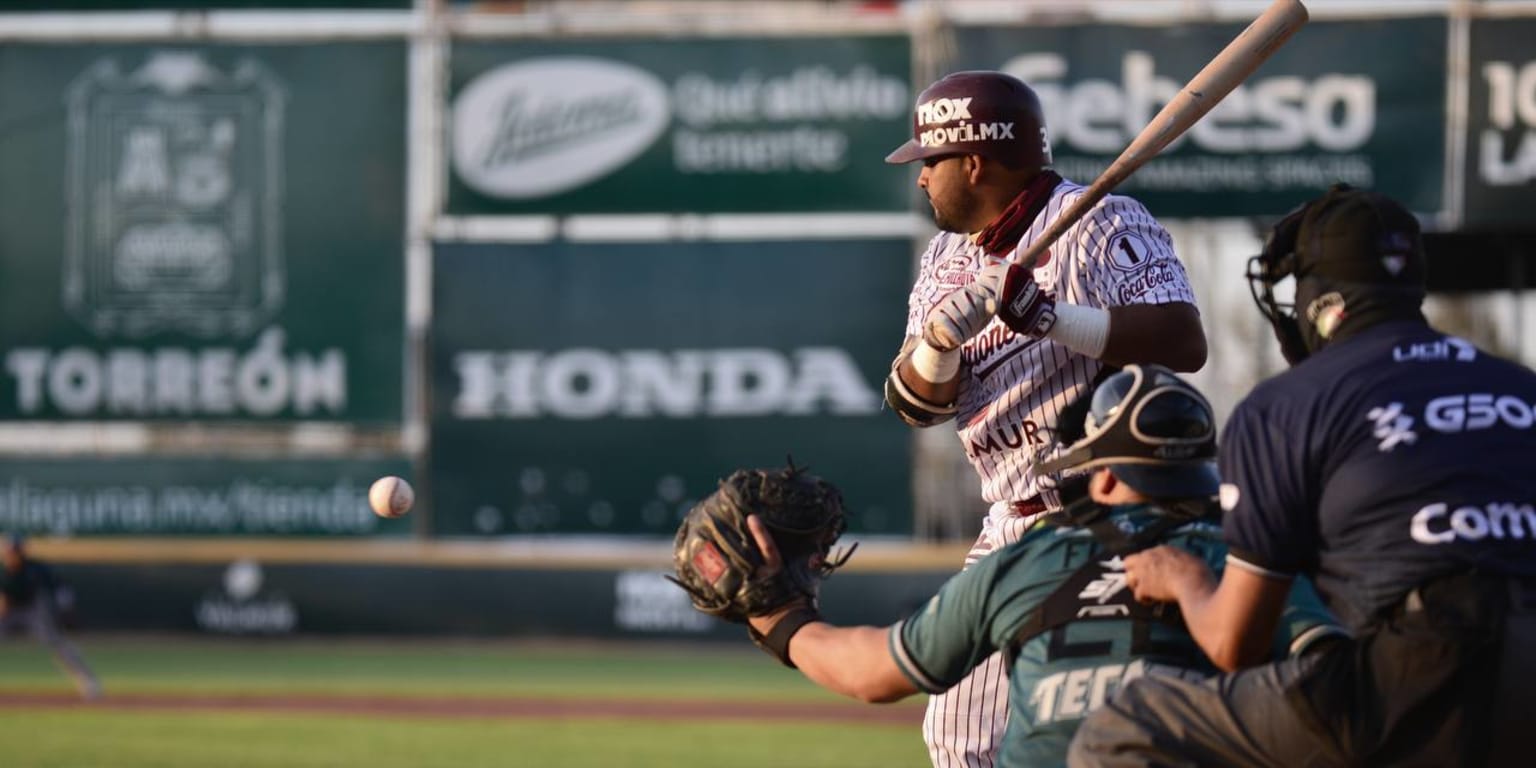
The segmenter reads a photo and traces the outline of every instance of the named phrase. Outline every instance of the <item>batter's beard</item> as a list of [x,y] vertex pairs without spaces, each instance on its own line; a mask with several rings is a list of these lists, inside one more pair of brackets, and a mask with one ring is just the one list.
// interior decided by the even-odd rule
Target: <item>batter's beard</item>
[[968,230],[962,225],[954,221],[937,207],[930,198],[929,200],[932,217],[936,227],[942,231],[961,234],[969,234]]
[[[934,203],[931,194],[928,199],[935,224],[940,230],[969,236],[975,230],[967,223],[959,220],[959,216],[951,215]],[[951,203],[942,207],[952,212],[962,212],[974,210],[976,202],[973,196],[963,194],[963,190],[956,190],[954,194],[949,195],[952,199]]]

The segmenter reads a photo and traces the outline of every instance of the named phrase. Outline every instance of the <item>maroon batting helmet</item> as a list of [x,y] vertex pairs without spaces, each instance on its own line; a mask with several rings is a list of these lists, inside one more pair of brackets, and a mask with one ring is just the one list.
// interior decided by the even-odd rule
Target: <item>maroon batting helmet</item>
[[1051,149],[1040,102],[1034,91],[1017,78],[997,71],[962,71],[945,76],[928,87],[918,96],[913,117],[913,138],[887,156],[886,163],[900,164],[937,156],[960,154],[979,154],[1013,167],[1046,167],[1052,163]]

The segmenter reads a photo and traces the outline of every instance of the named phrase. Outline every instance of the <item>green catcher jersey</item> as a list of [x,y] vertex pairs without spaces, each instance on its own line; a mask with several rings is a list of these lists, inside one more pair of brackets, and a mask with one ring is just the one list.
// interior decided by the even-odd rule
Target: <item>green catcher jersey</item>
[[[996,651],[1011,650],[1009,720],[1001,752],[1002,766],[1064,765],[1068,746],[1081,720],[1131,680],[1150,673],[1202,677],[1216,671],[1176,618],[1166,621],[1122,618],[1133,604],[1119,557],[1109,557],[1088,529],[1039,525],[1018,542],[993,553],[950,579],[925,607],[890,629],[888,647],[897,665],[917,688],[936,694],[959,682],[971,669]],[[1297,579],[1275,637],[1275,658],[1296,652],[1316,638],[1342,632],[1307,582]],[[1099,569],[1078,590],[1074,603],[1076,620],[1044,632],[1013,648],[1022,630],[1049,596],[1096,558]],[[1162,542],[1194,553],[1219,575],[1227,558],[1220,527],[1205,520],[1176,527],[1161,537]],[[1138,505],[1113,509],[1108,520],[1130,536],[1159,518],[1153,507]]]

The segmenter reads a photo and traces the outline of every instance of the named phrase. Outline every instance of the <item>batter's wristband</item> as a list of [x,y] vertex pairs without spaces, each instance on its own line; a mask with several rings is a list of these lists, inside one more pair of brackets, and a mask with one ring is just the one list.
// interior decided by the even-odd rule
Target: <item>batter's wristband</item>
[[912,353],[910,359],[914,372],[927,381],[936,384],[946,383],[954,379],[958,373],[961,362],[961,355],[958,349],[941,351],[933,347],[925,341],[919,341]]
[[1107,345],[1110,326],[1110,316],[1107,309],[1061,302],[1055,305],[1056,321],[1045,336],[1076,352],[1100,360]]
[[790,658],[788,650],[789,643],[794,634],[807,624],[821,620],[819,613],[813,608],[802,606],[787,613],[777,621],[767,634],[760,633],[749,626],[749,634],[754,644],[790,668],[797,668]]

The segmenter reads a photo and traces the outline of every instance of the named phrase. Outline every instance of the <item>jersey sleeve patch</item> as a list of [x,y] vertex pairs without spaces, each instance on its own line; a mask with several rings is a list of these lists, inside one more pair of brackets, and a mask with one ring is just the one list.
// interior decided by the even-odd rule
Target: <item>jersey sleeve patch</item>
[[1171,237],[1163,226],[1138,202],[1130,198],[1110,196],[1093,211],[1078,243],[1085,261],[1083,287],[1094,300],[1106,306],[1139,304],[1196,303],[1183,266],[1175,254]]
[[1106,248],[1111,266],[1123,272],[1134,272],[1146,266],[1152,257],[1152,248],[1141,235],[1133,231],[1122,231],[1111,236],[1107,242]]

